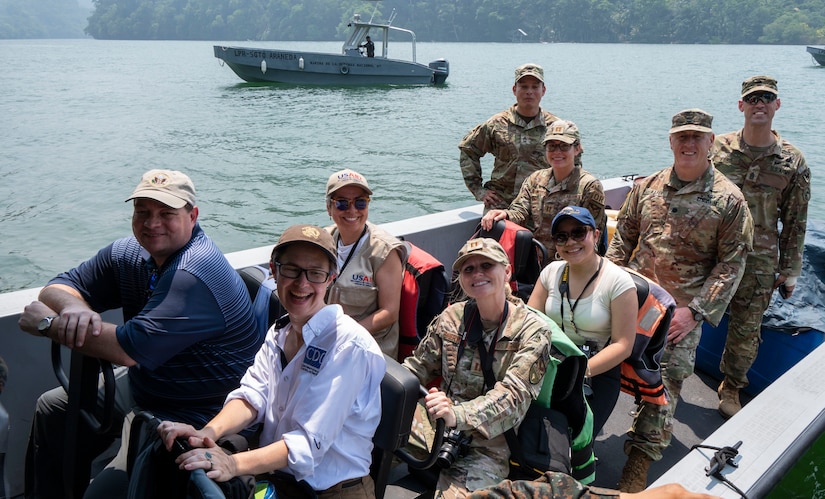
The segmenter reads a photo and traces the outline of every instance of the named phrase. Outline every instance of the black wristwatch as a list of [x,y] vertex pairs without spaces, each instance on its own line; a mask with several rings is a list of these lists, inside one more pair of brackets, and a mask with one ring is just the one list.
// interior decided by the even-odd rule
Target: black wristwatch
[[40,334],[44,336],[48,336],[48,331],[51,327],[52,323],[58,316],[56,315],[52,315],[44,318],[40,320],[38,324],[37,329]]
[[702,313],[697,311],[690,307],[688,307],[692,314],[694,321],[699,322],[704,320],[704,318]]

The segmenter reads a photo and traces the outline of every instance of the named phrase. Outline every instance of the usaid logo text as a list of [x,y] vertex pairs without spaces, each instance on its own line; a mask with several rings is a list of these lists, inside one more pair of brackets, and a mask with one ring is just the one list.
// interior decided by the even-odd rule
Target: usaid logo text
[[371,287],[373,286],[373,281],[369,276],[361,274],[352,274],[350,278],[350,282],[356,286]]
[[327,352],[325,350],[312,346],[308,346],[303,361],[302,370],[316,375],[318,373]]

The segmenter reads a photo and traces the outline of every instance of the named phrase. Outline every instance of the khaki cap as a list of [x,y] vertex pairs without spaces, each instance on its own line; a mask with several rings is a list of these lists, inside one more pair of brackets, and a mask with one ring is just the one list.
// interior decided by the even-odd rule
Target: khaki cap
[[349,169],[345,169],[332,174],[329,178],[326,187],[326,196],[330,195],[339,189],[348,185],[356,185],[362,188],[367,194],[372,195],[373,193],[369,187],[366,179],[358,173]]
[[516,68],[515,73],[515,81],[516,83],[522,78],[526,76],[532,76],[536,78],[543,83],[544,81],[544,73],[543,69],[540,65],[532,63],[527,63]]
[[471,257],[476,255],[485,257],[495,262],[505,265],[510,263],[508,256],[502,247],[496,240],[489,238],[474,238],[466,242],[459,252],[457,258],[453,264],[453,270],[458,271],[466,260]]
[[336,244],[330,232],[320,227],[312,225],[294,225],[287,228],[281,235],[277,243],[273,249],[273,255],[277,250],[282,249],[291,244],[302,242],[311,244],[324,251],[331,262],[337,262],[337,251]]
[[742,84],[741,97],[745,97],[751,93],[758,91],[766,91],[778,95],[778,91],[777,80],[769,76],[761,75],[759,76],[754,76],[746,79]]
[[580,141],[580,137],[579,130],[576,125],[572,122],[564,120],[558,120],[551,123],[547,128],[542,144],[552,140],[559,141],[570,144],[573,144]]
[[137,198],[147,198],[156,200],[172,208],[178,209],[188,205],[195,206],[196,202],[194,185],[189,177],[180,171],[153,169],[143,174],[139,183],[127,201]]
[[700,109],[688,109],[680,112],[673,116],[672,121],[672,126],[669,133],[671,134],[688,130],[693,130],[708,133],[713,133],[711,128],[713,116]]

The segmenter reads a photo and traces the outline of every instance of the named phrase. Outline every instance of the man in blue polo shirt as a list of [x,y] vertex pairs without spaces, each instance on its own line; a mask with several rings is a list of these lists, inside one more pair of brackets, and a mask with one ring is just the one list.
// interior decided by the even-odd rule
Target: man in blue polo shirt
[[[200,229],[193,182],[184,173],[168,170],[147,171],[128,200],[133,200],[132,237],[120,238],[77,267],[54,278],[40,291],[39,300],[26,307],[19,321],[22,330],[36,336],[45,336],[78,352],[125,367],[117,369],[117,409],[124,418],[134,408],[149,410],[162,419],[182,420],[201,426],[219,411],[227,393],[238,386],[240,380],[263,341],[256,324],[246,286],[217,247]],[[67,394],[61,387],[42,394],[37,403],[27,459],[26,497],[47,498],[63,497],[62,457]],[[124,322],[122,326],[103,322],[99,314],[103,311],[122,307]],[[113,472],[125,479],[125,453],[121,451],[105,472],[111,480]],[[112,440],[90,443],[102,451]]]

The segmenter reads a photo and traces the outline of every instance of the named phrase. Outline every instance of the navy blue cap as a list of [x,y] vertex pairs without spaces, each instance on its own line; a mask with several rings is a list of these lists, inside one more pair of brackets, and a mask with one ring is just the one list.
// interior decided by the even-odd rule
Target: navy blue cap
[[575,220],[583,224],[591,227],[595,229],[596,227],[596,223],[591,213],[585,208],[577,206],[567,206],[560,211],[553,219],[551,227],[551,234],[555,234],[557,232],[557,228],[561,221],[568,218]]

